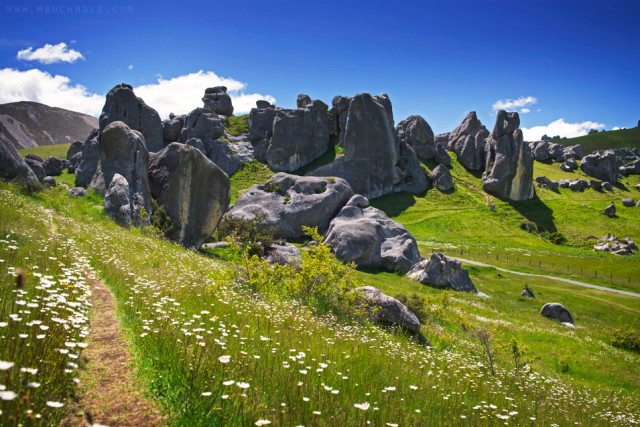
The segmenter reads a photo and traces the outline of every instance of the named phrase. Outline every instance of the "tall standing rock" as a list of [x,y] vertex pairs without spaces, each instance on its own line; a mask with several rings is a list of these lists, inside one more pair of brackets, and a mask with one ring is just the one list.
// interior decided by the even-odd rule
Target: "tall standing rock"
[[426,190],[428,185],[425,174],[414,152],[406,143],[397,142],[393,121],[391,102],[385,94],[374,97],[367,93],[361,93],[352,98],[334,97],[334,111],[342,110],[347,105],[346,109],[334,114],[334,125],[338,127],[336,131],[342,142],[344,155],[337,158],[329,164],[312,171],[307,175],[322,176],[337,176],[345,179],[357,193],[373,198],[396,191],[409,191],[418,193]]
[[87,137],[83,144],[80,161],[75,171],[76,185],[85,188],[89,185],[97,169],[100,158],[100,132],[98,129],[94,129]]
[[19,153],[16,147],[7,139],[0,137],[0,177],[10,180],[22,181],[29,184],[38,185],[39,181],[38,178]]
[[188,114],[184,121],[184,125],[180,133],[179,142],[186,143],[189,139],[194,138],[205,140],[209,139],[214,140],[224,135],[225,131],[222,121],[217,114],[206,108],[197,108]]
[[147,105],[142,99],[137,97],[133,91],[132,86],[123,83],[116,86],[107,94],[106,101],[99,119],[99,128],[101,132],[111,123],[116,121],[120,121],[128,125],[130,128],[139,132],[144,136],[144,140],[147,150],[153,152],[163,149],[163,126],[157,111]]
[[420,116],[410,116],[406,119],[402,121],[397,125],[396,130],[398,141],[406,143],[413,148],[414,152],[420,158],[427,160],[434,159],[436,150],[434,139],[434,134],[430,126],[425,119]]
[[450,133],[448,141],[448,150],[455,152],[458,160],[465,168],[472,170],[482,170],[485,165],[485,152],[486,140],[489,135],[488,131],[477,118],[476,112],[472,110],[465,118],[460,125]]
[[[108,125],[101,134],[100,151],[100,158],[99,163],[90,185],[91,188],[102,194],[107,192],[115,175],[119,174],[126,180],[129,186],[129,193],[132,223],[138,225],[142,219],[145,224],[149,224],[149,218],[152,212],[151,197],[148,172],[149,154],[144,142],[144,138],[140,132],[130,129],[125,123],[117,121]],[[142,207],[148,215],[144,219],[141,216]]]
[[508,113],[501,109],[498,113],[494,129],[487,142],[487,150],[486,169],[482,178],[483,189],[491,194],[513,200],[527,200],[533,198],[534,194],[533,175],[533,166],[534,158],[528,144],[524,142],[522,132],[519,128],[520,122],[517,112]]
[[205,90],[205,94],[202,100],[206,108],[217,114],[220,114],[226,116],[232,116],[234,109],[230,96],[227,93],[227,88],[224,86],[218,86],[216,87],[208,88]]
[[149,169],[152,195],[167,211],[173,225],[173,230],[170,238],[186,248],[198,248],[211,236],[228,207],[230,199],[230,181],[228,176],[199,150],[185,144],[173,143],[157,153],[152,154]]

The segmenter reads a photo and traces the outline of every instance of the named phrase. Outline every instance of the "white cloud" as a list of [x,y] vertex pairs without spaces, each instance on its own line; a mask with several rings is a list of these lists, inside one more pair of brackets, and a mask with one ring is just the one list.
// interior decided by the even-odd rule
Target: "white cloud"
[[156,109],[162,118],[167,118],[169,113],[180,114],[185,114],[197,107],[202,105],[202,99],[205,89],[214,86],[226,86],[234,107],[234,114],[248,113],[254,107],[257,100],[264,99],[274,104],[276,99],[271,96],[252,93],[250,94],[245,93],[246,83],[230,78],[220,77],[213,72],[200,70],[200,71],[165,80],[159,76],[157,83],[140,86],[134,88],[136,95],[144,99],[147,104]]
[[47,64],[63,62],[72,63],[80,59],[84,59],[83,55],[79,52],[73,49],[68,49],[66,43],[61,43],[54,45],[46,44],[42,47],[35,50],[31,47],[19,51],[17,55],[18,59],[29,61],[38,61],[44,64]]
[[527,141],[535,141],[540,140],[542,136],[546,134],[550,137],[557,136],[566,137],[570,138],[585,135],[587,135],[590,129],[602,129],[606,126],[600,123],[589,121],[578,123],[568,123],[564,121],[565,120],[561,118],[545,126],[537,126],[529,128],[522,128],[524,139]]
[[616,126],[611,129],[615,131],[616,130],[620,130],[621,128],[617,126]]
[[133,65],[132,64],[128,66],[128,70],[132,70],[133,69]]
[[[230,78],[223,78],[210,71],[200,71],[166,80],[159,78],[157,83],[134,87],[136,95],[144,99],[147,104],[157,110],[162,118],[167,118],[170,112],[177,114],[185,114],[202,105],[202,97],[206,88],[225,84],[232,99],[235,114],[242,114],[250,111],[255,105],[255,100],[264,99],[275,104],[275,98],[271,96],[244,92],[247,84]],[[32,101],[76,111],[98,117],[105,102],[105,95],[91,93],[82,85],[72,83],[69,77],[58,75],[53,76],[47,72],[36,69],[21,71],[9,68],[0,69],[0,103],[23,101]]]
[[21,71],[9,68],[0,69],[0,103],[23,101],[34,101],[48,105],[76,111],[95,116],[99,115],[104,104],[104,96],[91,93],[83,86],[79,84],[72,84],[68,77],[59,75],[53,76],[46,72],[36,69]]
[[529,113],[531,110],[527,108],[523,108],[519,111],[524,114],[525,113]]
[[537,103],[537,98],[531,96],[527,97],[521,97],[517,99],[505,99],[496,101],[492,106],[493,110],[512,110],[518,108],[526,107]]

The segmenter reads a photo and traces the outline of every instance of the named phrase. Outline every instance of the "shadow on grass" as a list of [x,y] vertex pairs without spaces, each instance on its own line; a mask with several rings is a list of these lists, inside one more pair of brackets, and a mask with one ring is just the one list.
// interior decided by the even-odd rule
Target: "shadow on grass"
[[406,192],[401,192],[384,195],[370,201],[370,205],[383,211],[390,217],[395,217],[399,215],[407,209],[416,203],[416,195]]
[[533,199],[522,201],[515,201],[508,199],[500,199],[507,203],[528,220],[536,224],[539,230],[544,230],[550,233],[556,232],[557,230],[553,218],[553,211],[538,198],[537,194],[535,194]]
[[300,168],[291,174],[302,176],[320,167],[328,164],[332,162],[342,150],[342,147],[335,146],[330,144],[326,152],[316,159],[309,164]]

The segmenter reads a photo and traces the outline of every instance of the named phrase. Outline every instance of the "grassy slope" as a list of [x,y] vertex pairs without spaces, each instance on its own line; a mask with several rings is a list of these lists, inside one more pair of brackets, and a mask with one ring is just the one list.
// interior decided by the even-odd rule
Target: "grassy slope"
[[553,139],[552,142],[561,144],[565,146],[569,146],[581,144],[583,150],[583,154],[588,154],[597,150],[627,148],[629,149],[636,148],[640,149],[640,127],[612,131],[600,132],[575,138],[565,139]]
[[19,150],[20,154],[24,157],[28,154],[35,154],[45,159],[48,157],[54,156],[65,160],[70,144],[59,144],[57,145],[52,145],[27,148]]

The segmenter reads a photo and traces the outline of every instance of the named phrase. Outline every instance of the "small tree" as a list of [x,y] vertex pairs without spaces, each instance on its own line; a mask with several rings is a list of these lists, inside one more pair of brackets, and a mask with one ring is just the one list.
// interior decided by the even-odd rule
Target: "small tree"
[[490,330],[487,326],[474,324],[463,319],[461,326],[462,330],[469,336],[478,341],[489,366],[490,371],[492,375],[495,375],[493,360],[494,358],[494,347],[496,340],[496,330]]

